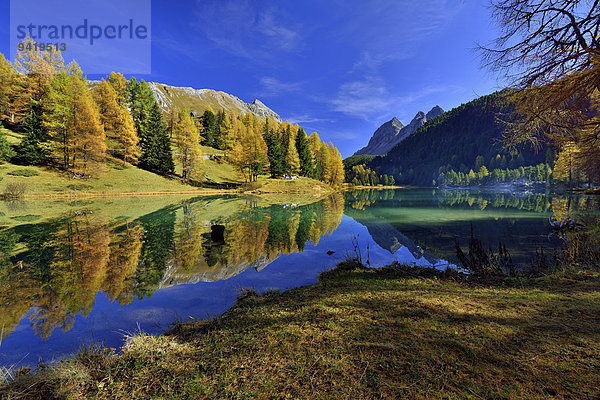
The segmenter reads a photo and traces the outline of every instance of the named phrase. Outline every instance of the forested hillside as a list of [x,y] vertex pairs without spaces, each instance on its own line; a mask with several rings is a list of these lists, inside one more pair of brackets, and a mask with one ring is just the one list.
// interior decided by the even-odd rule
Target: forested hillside
[[503,121],[509,120],[513,111],[506,97],[507,92],[498,92],[477,99],[454,109],[430,121],[396,146],[385,156],[376,157],[366,163],[367,167],[375,171],[378,176],[389,175],[393,176],[396,183],[422,185],[432,185],[444,174],[451,171],[467,175],[471,172],[478,173],[483,166],[489,173],[496,169],[513,170],[527,166],[553,162],[554,156],[551,149],[543,145],[536,151],[528,147],[522,147],[512,151],[505,149],[501,142],[506,127]]
[[[255,181],[259,175],[268,175],[273,178],[303,176],[320,180],[335,187],[344,181],[344,170],[340,153],[333,144],[322,142],[316,132],[308,136],[300,126],[281,121],[277,115],[260,103],[246,103],[247,111],[208,108],[191,110],[174,102],[160,104],[149,84],[132,76],[128,81],[122,74],[114,72],[99,82],[88,82],[84,73],[75,62],[65,65],[59,51],[40,51],[29,38],[24,44],[13,65],[0,54],[0,123],[17,133],[17,140],[10,144],[0,130],[0,162],[9,161],[14,164],[49,168],[71,179],[101,178],[106,171],[114,169],[139,168],[159,175],[177,179],[183,183],[198,186],[208,181],[203,164],[216,163],[235,168],[247,182]],[[203,155],[202,145],[218,150],[219,156],[212,151]]]

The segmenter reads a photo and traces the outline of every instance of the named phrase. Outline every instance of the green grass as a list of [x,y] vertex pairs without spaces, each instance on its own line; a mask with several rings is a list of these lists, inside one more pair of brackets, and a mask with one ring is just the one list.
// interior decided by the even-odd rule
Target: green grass
[[[241,183],[244,181],[244,177],[235,169],[233,165],[223,161],[219,162],[214,159],[205,159],[202,164],[202,172],[204,176],[203,181],[206,181],[220,183]],[[210,155],[223,157],[223,152],[219,150],[209,147],[201,146],[202,155]]]
[[[119,162],[108,166],[97,177],[90,179],[74,179],[68,174],[52,168],[29,166],[25,168],[8,163],[0,164],[0,193],[7,183],[16,181],[26,182],[28,195],[43,194],[59,194],[83,192],[102,193],[157,192],[177,192],[195,190],[195,188],[181,183],[176,179],[166,178],[130,165],[123,167]],[[211,160],[204,160],[202,167],[205,180],[218,183],[241,183],[243,179],[230,163]],[[12,145],[18,144],[24,135],[0,127],[0,134],[4,134],[8,142]],[[208,147],[202,146],[202,154],[223,156],[221,151]],[[176,173],[181,173],[181,166],[176,164]],[[174,152],[178,152],[175,145]]]
[[[192,187],[181,183],[175,179],[169,179],[141,169],[131,166],[116,168],[109,166],[96,177],[88,179],[81,179],[73,178],[68,174],[51,168],[30,166],[25,169],[16,165],[5,163],[0,168],[0,193],[8,182],[24,182],[27,186],[27,195],[53,194],[76,194],[80,192],[105,193],[154,192],[176,192],[196,190]],[[27,176],[21,175],[23,170],[27,171]]]
[[0,135],[5,135],[6,140],[9,144],[14,145],[20,143],[21,139],[23,138],[23,134],[15,132],[0,126]]
[[4,389],[5,398],[80,398],[117,399],[144,398],[178,399],[201,398],[348,398],[475,399],[558,398],[596,399],[600,394],[600,326],[600,280],[598,275],[575,274],[519,281],[473,282],[455,275],[395,266],[377,270],[340,270],[324,274],[317,284],[280,293],[268,292],[259,296],[247,290],[237,305],[220,317],[206,321],[176,324],[168,334],[157,337],[140,334],[129,338],[120,356],[103,349],[86,349],[73,358],[43,369],[35,375],[24,373]]
[[[210,156],[218,156],[214,159],[207,158],[202,160],[201,167],[201,177],[199,181],[209,183],[232,183],[239,184],[244,182],[244,178],[239,171],[236,170],[232,164],[228,163],[224,156],[223,151],[205,146],[200,146],[203,157]],[[175,174],[181,175],[182,171],[182,166],[178,158],[178,151],[177,146],[173,145],[174,158],[175,164]]]
[[296,179],[284,180],[286,179],[273,179],[266,176],[259,176],[257,182],[250,184],[250,188],[246,192],[256,194],[270,193],[274,194],[279,193],[310,193],[316,195],[321,195],[332,192],[332,188],[326,184],[317,180],[305,177],[299,177]]
[[[112,160],[96,177],[88,179],[75,179],[69,174],[53,168],[29,166],[25,168],[8,163],[0,164],[0,193],[10,182],[21,182],[27,185],[26,196],[75,194],[79,195],[87,193],[95,194],[102,193],[142,193],[196,191],[201,194],[201,189],[182,184],[177,178],[166,178],[130,165],[122,166],[120,161]],[[246,192],[250,194],[270,194],[273,202],[287,202],[287,196],[277,196],[281,194],[310,194],[310,198],[318,198],[333,192],[329,186],[321,182],[304,177],[294,180],[270,179],[264,176],[259,178],[259,183]],[[222,151],[209,147],[201,146],[202,153],[206,158],[202,161],[200,182],[210,187],[214,184],[243,184],[245,180],[243,175],[231,164],[227,160]],[[11,144],[17,144],[21,139],[22,135],[2,128]],[[177,147],[173,146],[176,175],[181,175],[181,165],[178,161]],[[261,186],[257,191],[255,186]]]

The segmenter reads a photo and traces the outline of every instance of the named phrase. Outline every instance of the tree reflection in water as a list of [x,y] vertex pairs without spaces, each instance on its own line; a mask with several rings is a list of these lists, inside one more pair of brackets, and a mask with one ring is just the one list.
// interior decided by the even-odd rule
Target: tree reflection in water
[[[134,221],[108,217],[98,210],[80,212],[42,223],[25,225],[0,231],[0,326],[4,338],[15,328],[24,315],[28,316],[36,335],[47,339],[57,327],[67,332],[72,326],[77,315],[87,316],[94,306],[96,296],[100,291],[111,301],[124,305],[136,298],[150,297],[159,288],[176,284],[227,279],[249,268],[261,269],[282,254],[302,251],[309,239],[316,245],[322,235],[332,233],[340,223],[344,208],[343,196],[337,194],[324,200],[307,205],[286,207],[273,205],[261,207],[245,199],[200,199],[192,200],[151,213]],[[218,224],[225,226],[223,242],[211,239],[211,227]]]

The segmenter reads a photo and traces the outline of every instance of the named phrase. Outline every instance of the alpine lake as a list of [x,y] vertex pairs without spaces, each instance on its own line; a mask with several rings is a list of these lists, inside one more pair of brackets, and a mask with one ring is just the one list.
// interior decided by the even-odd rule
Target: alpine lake
[[315,201],[300,200],[274,204],[260,197],[222,196],[188,198],[178,197],[146,197],[61,201],[48,200],[0,202],[0,367],[35,366],[40,360],[49,361],[69,356],[82,346],[97,343],[119,349],[126,337],[141,331],[153,334],[165,332],[174,321],[188,321],[217,316],[233,305],[241,291],[252,288],[259,293],[269,290],[281,291],[316,282],[320,273],[349,257],[359,257],[374,268],[394,262],[437,268],[459,267],[455,246],[456,241],[466,250],[472,233],[485,244],[497,250],[499,242],[505,245],[515,265],[527,265],[543,250],[549,259],[562,240],[550,235],[549,218],[559,219],[600,213],[599,196],[423,189],[350,190]]

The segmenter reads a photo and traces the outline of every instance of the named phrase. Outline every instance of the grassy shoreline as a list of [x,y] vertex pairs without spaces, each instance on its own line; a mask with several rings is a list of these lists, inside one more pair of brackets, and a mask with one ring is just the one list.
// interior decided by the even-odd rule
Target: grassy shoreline
[[[183,183],[176,179],[157,175],[132,166],[113,168],[108,168],[95,178],[85,179],[74,179],[67,174],[51,168],[29,166],[25,167],[8,163],[0,164],[0,191],[0,200],[3,196],[10,197],[9,184],[18,184],[23,186],[23,193],[17,196],[22,199],[67,199],[78,198],[148,196],[189,195],[219,195],[242,194],[260,195],[265,194],[308,194],[321,196],[331,193],[336,190],[322,182],[304,177],[293,180],[271,179],[261,175],[258,182],[249,183],[236,182],[233,188],[194,187]],[[233,181],[223,180],[218,182],[211,179],[211,183],[232,184]],[[211,176],[217,176],[217,172],[212,171]]]
[[344,189],[344,190],[348,191],[357,190],[378,190],[399,189],[404,189],[408,187],[406,186],[390,185],[379,185],[375,186],[365,185],[355,185],[345,184]]
[[251,291],[244,292],[235,306],[218,318],[195,322],[175,324],[170,331],[159,337],[143,335],[131,337],[119,356],[106,349],[85,349],[73,358],[42,369],[34,375],[23,373],[8,385],[0,388],[1,398],[123,398],[466,398],[597,398],[600,393],[600,323],[600,280],[598,274],[586,273],[556,275],[533,279],[484,281],[470,280],[456,274],[396,265],[380,269],[339,269],[324,273],[316,284],[283,292],[268,292],[259,296]]

